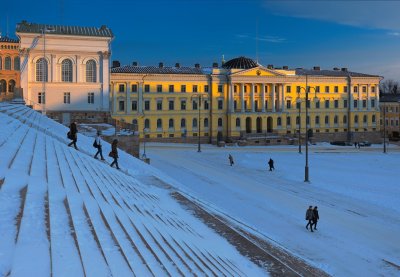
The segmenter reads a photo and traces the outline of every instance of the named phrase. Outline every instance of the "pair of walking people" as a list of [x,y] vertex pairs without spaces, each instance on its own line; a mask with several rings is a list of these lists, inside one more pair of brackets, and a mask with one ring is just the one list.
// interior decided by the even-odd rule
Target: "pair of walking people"
[[[115,164],[117,169],[120,169],[118,163],[118,157],[119,159],[118,152],[118,140],[116,139],[114,139],[112,143],[112,148],[110,154],[109,152],[109,156],[113,158],[113,162],[110,165],[112,168]],[[102,153],[102,141],[100,135],[102,134],[98,130],[93,146],[98,149],[94,157],[95,159],[99,159],[97,157],[100,153],[101,160],[103,161],[105,160]]]
[[314,230],[317,230],[317,223],[319,219],[318,207],[316,205],[314,208],[311,206],[307,209],[305,218],[308,222],[306,226],[307,231],[309,226],[312,233],[313,231],[313,227],[314,225]]

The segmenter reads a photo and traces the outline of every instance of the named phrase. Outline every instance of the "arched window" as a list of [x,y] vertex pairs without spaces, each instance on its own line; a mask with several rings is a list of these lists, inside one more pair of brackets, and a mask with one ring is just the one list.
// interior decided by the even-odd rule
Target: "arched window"
[[223,122],[222,119],[223,118],[218,118],[218,127],[222,127],[223,125],[223,123],[221,122]]
[[8,57],[5,57],[4,69],[7,70],[11,70],[11,57],[7,56]]
[[193,128],[197,128],[198,124],[197,125],[197,120],[195,117],[192,122],[192,126]]
[[147,129],[151,128],[150,127],[150,120],[149,119],[145,119],[144,124],[146,125],[144,127]]
[[62,62],[62,68],[61,72],[62,76],[62,82],[72,82],[73,77],[71,76],[73,75],[72,68],[72,61],[69,59],[64,59]]
[[317,116],[315,118],[315,123],[316,125],[320,124],[320,118],[321,117]]
[[96,82],[96,62],[93,60],[88,60],[86,64],[86,82]]
[[329,123],[329,116],[325,116],[325,124],[328,125]]
[[288,116],[286,120],[287,120],[287,126],[290,126],[291,124],[291,117]]
[[372,115],[372,123],[375,123],[376,121],[376,116],[374,115]]
[[0,55],[0,70],[2,70],[2,57]]
[[174,128],[174,120],[173,119],[169,119],[169,125],[168,123],[169,128]]
[[158,129],[162,129],[162,119],[157,119],[157,127]]
[[241,124],[240,119],[241,118],[236,118],[236,127],[240,127]]
[[41,58],[36,61],[36,81],[39,82],[43,82],[43,81],[47,82],[48,80],[48,66],[47,61],[43,58]]
[[181,119],[181,128],[185,128],[186,126],[186,119],[182,118],[184,119]]
[[343,123],[346,124],[347,124],[347,117],[345,114],[343,117]]
[[8,92],[14,92],[14,90],[16,82],[14,80],[10,80],[8,86]]
[[367,120],[367,115],[364,115],[363,118],[363,123],[367,123],[368,119]]
[[0,79],[0,93],[3,92],[5,93],[7,89],[7,84],[6,80],[2,79],[1,81]]
[[204,126],[205,128],[209,127],[209,122],[208,118],[205,118],[204,121]]
[[358,115],[355,115],[354,118],[354,123],[358,123]]
[[278,117],[277,120],[277,126],[281,126],[282,124],[282,122],[281,117]]
[[14,60],[14,70],[18,70],[19,72],[20,68],[20,59],[19,57],[15,57]]

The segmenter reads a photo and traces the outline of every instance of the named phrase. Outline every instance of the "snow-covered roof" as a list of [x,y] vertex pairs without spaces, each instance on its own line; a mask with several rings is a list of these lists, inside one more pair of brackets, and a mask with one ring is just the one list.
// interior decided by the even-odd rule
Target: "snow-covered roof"
[[[146,170],[145,164],[120,150],[120,165],[124,170],[119,171],[105,163],[94,159],[93,139],[79,134],[78,139],[78,150],[67,147],[67,128],[29,108],[21,105],[0,104],[0,243],[0,275],[35,276],[185,276],[193,275],[208,276],[266,276],[265,272],[239,253],[235,248],[177,203],[168,190],[138,181],[129,170],[124,169],[124,161],[135,165],[135,170]],[[110,150],[110,145],[103,141],[103,151],[106,155]]]

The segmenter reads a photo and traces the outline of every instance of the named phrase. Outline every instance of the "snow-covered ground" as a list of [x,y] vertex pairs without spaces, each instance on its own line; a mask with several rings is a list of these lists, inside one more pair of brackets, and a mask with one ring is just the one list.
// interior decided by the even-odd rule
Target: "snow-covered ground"
[[[382,145],[375,145],[359,149],[325,144],[310,146],[309,153],[310,183],[304,183],[305,150],[299,155],[297,146],[243,147],[231,147],[219,148],[208,145],[202,145],[202,152],[198,154],[196,145],[162,144],[146,143],[146,154],[151,160],[151,165],[160,170],[159,175],[177,188],[196,199],[209,209],[227,217],[262,237],[267,239],[332,275],[337,276],[400,276],[400,173],[399,168],[400,150],[398,146],[390,145],[387,154],[382,154]],[[312,233],[306,230],[305,211],[309,205],[318,206],[320,215],[317,232]],[[275,171],[271,172],[267,171],[267,162],[270,157],[275,161]],[[229,152],[234,157],[235,165],[229,167],[228,156]]]

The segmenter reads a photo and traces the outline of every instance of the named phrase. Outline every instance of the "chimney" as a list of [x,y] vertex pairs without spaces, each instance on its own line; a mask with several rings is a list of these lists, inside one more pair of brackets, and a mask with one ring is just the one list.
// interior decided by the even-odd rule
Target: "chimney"
[[339,71],[340,69],[336,67],[334,67],[333,70],[335,71]]
[[200,64],[198,63],[196,63],[195,66],[195,68],[200,68]]
[[213,68],[218,68],[218,63],[216,62],[215,61],[212,65]]
[[120,67],[120,62],[116,60],[112,61],[112,68]]
[[159,68],[163,68],[164,66],[163,62],[160,62],[159,64]]
[[274,68],[272,64],[268,64],[270,65],[267,65],[268,70],[269,69],[273,69]]
[[176,63],[175,66],[176,68],[180,68],[180,63]]
[[283,70],[288,70],[288,66],[283,66]]
[[134,61],[133,63],[132,61],[132,66],[137,67],[138,66],[138,62]]
[[349,70],[346,68],[341,68],[341,71],[346,72]]
[[314,65],[313,70],[318,71],[320,71],[320,66],[315,66]]

